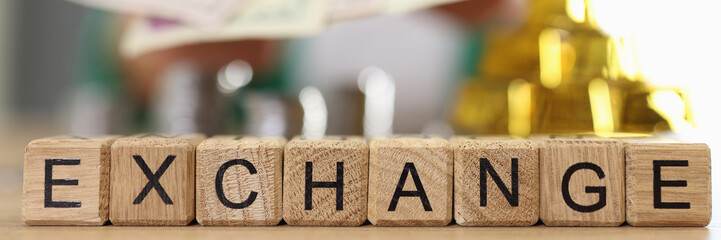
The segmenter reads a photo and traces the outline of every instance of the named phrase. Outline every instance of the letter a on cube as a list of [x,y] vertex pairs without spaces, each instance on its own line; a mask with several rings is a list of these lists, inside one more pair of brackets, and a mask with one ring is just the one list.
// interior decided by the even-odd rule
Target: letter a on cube
[[432,136],[400,136],[390,139],[373,139],[370,143],[370,156],[369,179],[368,218],[372,224],[380,226],[444,226],[450,223],[452,218],[453,174],[453,151],[448,141],[440,137]]
[[206,137],[198,134],[177,136],[169,136],[153,134],[144,134],[118,139],[112,146],[111,180],[110,221],[116,225],[187,225],[195,218],[195,147]]
[[109,174],[110,166],[110,146],[118,136],[104,136],[88,138],[73,136],[62,136],[35,140],[28,144],[25,151],[22,219],[29,225],[103,225],[108,219]]
[[283,218],[290,225],[355,226],[360,226],[367,218],[368,148],[363,139],[359,137],[350,137],[328,136],[321,139],[305,139],[297,137],[290,141],[285,148],[284,179],[283,186]]

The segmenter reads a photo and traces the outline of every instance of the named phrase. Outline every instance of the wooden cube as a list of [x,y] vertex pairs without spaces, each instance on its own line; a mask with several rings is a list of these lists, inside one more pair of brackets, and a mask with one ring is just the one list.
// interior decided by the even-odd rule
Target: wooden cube
[[152,134],[144,134],[119,139],[112,145],[111,180],[110,221],[116,225],[187,225],[195,218],[195,148],[205,137],[199,134],[176,136],[168,136]]
[[380,226],[444,226],[450,223],[452,216],[453,168],[453,151],[448,141],[442,138],[434,136],[398,136],[391,139],[374,139],[370,143],[369,191],[368,202],[368,219],[372,224]]
[[282,218],[282,192],[283,148],[286,142],[285,138],[281,137],[264,138],[233,136],[216,136],[204,141],[197,147],[196,186],[196,219],[202,225],[237,225],[241,226],[260,225],[277,225]]
[[366,220],[367,212],[368,160],[368,148],[364,140],[359,137],[346,137],[331,136],[321,139],[305,139],[297,137],[286,144],[285,153],[283,193],[283,218],[290,225],[359,226]]
[[89,138],[70,136],[62,136],[35,140],[27,145],[25,152],[23,198],[23,207],[22,212],[24,223],[31,225],[102,225],[108,221],[108,208],[110,157],[110,146],[118,136],[105,136]]
[[547,226],[618,226],[625,221],[625,181],[623,147],[620,141],[612,139],[548,139],[540,150],[540,189],[541,205],[540,218]]
[[705,226],[709,224],[711,217],[711,163],[709,147],[705,144],[699,143],[687,143],[668,141],[639,140],[641,141],[625,142],[626,164],[626,219],[629,224],[635,226]]
[[462,137],[454,137],[451,142],[454,149],[454,216],[457,223],[463,226],[530,226],[538,222],[539,216],[539,149],[533,141],[520,139],[506,138]]

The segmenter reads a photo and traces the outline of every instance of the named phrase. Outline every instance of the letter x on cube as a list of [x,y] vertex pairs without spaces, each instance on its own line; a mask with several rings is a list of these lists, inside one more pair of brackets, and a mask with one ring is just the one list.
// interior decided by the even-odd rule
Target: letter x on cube
[[111,194],[109,219],[114,225],[188,225],[195,217],[195,148],[205,137],[201,135],[168,136],[152,134],[144,134],[118,139],[112,146],[112,150],[110,190]]

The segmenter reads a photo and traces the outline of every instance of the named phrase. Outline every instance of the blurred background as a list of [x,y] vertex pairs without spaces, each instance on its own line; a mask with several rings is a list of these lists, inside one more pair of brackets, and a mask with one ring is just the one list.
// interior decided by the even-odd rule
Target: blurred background
[[[21,184],[23,148],[31,139],[59,134],[91,135],[147,132],[225,134],[319,137],[325,135],[351,134],[369,137],[398,133],[499,135],[566,134],[591,133],[603,136],[641,136],[650,134],[708,143],[714,153],[721,150],[720,78],[721,59],[720,1],[561,0],[231,0],[156,0],[3,0],[0,4],[0,147],[7,155],[0,159],[0,181]],[[714,186],[721,186],[719,168],[713,168]],[[716,205],[721,207],[718,192],[714,191]]]

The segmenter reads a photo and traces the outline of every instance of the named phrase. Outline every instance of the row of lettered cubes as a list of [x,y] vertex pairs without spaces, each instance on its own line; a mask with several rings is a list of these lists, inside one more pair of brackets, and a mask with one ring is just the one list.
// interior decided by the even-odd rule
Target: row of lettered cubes
[[291,225],[358,226],[368,220],[376,226],[445,226],[453,219],[461,226],[529,226],[541,221],[548,226],[617,226],[627,222],[634,226],[706,226],[711,218],[711,197],[710,152],[706,144],[644,139],[626,140],[579,137],[575,139],[544,136],[526,139],[479,137],[454,137],[450,140],[431,136],[400,136],[366,141],[359,137],[327,137],[320,139],[295,139],[218,136],[207,139],[202,135],[169,136],[147,134],[120,138],[113,136],[91,138],[73,137],[46,138],[33,141],[26,147],[24,175],[23,218],[28,225],[103,225],[109,220],[115,225],[188,225],[194,218],[202,225],[276,225],[282,220]]

